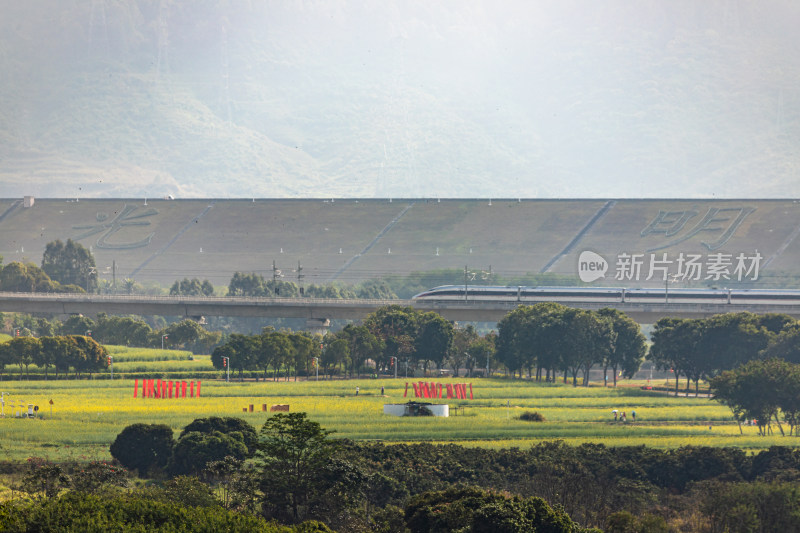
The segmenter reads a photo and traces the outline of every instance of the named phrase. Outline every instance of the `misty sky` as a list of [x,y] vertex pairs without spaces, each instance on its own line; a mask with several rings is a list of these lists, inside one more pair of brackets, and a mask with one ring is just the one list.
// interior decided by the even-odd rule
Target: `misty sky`
[[[0,157],[0,185],[7,194],[116,196],[138,194],[189,196],[568,197],[800,197],[800,67],[800,7],[790,0],[628,1],[327,1],[242,3],[138,0],[129,2],[40,0],[0,5],[0,64],[8,74],[0,84]],[[40,181],[29,178],[38,156]]]

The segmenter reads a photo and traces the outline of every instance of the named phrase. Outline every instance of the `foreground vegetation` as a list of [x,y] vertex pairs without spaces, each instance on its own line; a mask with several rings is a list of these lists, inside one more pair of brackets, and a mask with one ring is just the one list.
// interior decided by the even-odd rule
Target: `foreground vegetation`
[[[0,528],[4,531],[59,531],[67,527],[83,530],[143,530],[152,522],[167,532],[182,527],[190,531],[328,531],[321,521],[337,531],[379,531],[387,533],[471,531],[576,533],[601,528],[609,533],[797,531],[800,526],[800,450],[775,446],[752,455],[738,449],[690,446],[661,450],[643,446],[568,445],[562,441],[546,441],[527,448],[488,449],[426,443],[397,444],[339,439],[301,412],[270,416],[257,432],[243,418],[203,418],[186,425],[176,441],[168,425],[132,424],[118,434],[112,446],[113,456],[131,472],[103,462],[29,460],[5,478],[14,491],[14,499],[0,504]],[[288,529],[262,519],[298,525]]]

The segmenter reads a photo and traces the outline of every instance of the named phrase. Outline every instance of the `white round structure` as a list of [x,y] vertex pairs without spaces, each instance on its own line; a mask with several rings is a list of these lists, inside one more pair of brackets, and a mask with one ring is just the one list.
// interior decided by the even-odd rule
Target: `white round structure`
[[426,416],[426,409],[432,416],[445,417],[449,416],[449,404],[434,404],[415,402],[409,402],[404,404],[384,404],[384,414],[396,416]]

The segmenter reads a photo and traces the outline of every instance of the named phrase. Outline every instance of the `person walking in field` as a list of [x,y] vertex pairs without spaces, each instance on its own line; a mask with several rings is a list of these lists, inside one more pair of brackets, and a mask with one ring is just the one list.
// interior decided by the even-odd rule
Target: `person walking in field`
[[359,394],[359,390],[360,390],[358,386],[356,387],[355,396],[358,396]]
[[636,414],[635,410],[633,411],[632,412],[632,422],[635,422],[636,418]]
[[623,411],[621,415],[621,420],[624,424],[626,421],[626,412]]

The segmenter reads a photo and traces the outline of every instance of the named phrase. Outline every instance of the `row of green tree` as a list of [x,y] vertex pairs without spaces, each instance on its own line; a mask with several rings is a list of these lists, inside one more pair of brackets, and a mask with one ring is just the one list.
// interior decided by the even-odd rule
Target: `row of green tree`
[[434,312],[421,312],[410,307],[386,306],[367,316],[361,325],[349,324],[337,333],[330,333],[323,338],[315,337],[303,332],[297,333],[278,331],[267,328],[259,335],[231,334],[224,343],[213,350],[211,360],[216,369],[225,369],[228,364],[231,371],[263,370],[265,378],[271,368],[274,378],[282,373],[287,378],[292,374],[318,372],[324,376],[339,374],[355,375],[367,370],[371,373],[397,373],[401,375],[409,369],[427,371],[432,364],[441,369],[450,364],[456,376],[463,367],[472,372],[477,364],[492,363],[494,352],[494,334],[480,336],[472,326],[460,329]]
[[139,347],[164,348],[177,348],[189,350],[195,353],[209,353],[221,340],[224,334],[207,330],[194,320],[186,319],[168,324],[156,329],[143,320],[135,317],[110,315],[101,312],[95,319],[83,316],[72,316],[60,326],[62,331],[77,334],[89,331],[92,337],[105,344],[114,345],[127,345]]
[[680,376],[686,377],[686,390],[693,381],[697,392],[700,381],[710,379],[722,372],[735,368],[753,359],[777,357],[792,362],[800,362],[800,323],[792,317],[782,314],[755,315],[751,312],[722,314],[700,319],[663,318],[656,323],[651,335],[652,343],[649,357],[660,369],[674,371],[676,392],[679,387]]
[[23,367],[27,375],[28,366],[32,364],[44,369],[46,378],[49,368],[54,368],[57,376],[61,373],[66,373],[73,369],[77,377],[84,372],[92,373],[107,368],[108,364],[108,353],[105,348],[89,337],[78,335],[42,337],[16,337],[4,343],[0,343],[0,377],[5,369],[6,365],[19,365],[21,375]]
[[278,332],[269,327],[259,335],[230,334],[225,343],[215,347],[211,354],[211,362],[216,369],[237,372],[241,378],[245,370],[263,370],[263,377],[267,379],[269,370],[273,369],[273,379],[277,380],[282,371],[287,380],[293,371],[296,380],[298,373],[310,374],[314,361],[319,361],[322,338],[305,332]]
[[370,280],[351,286],[332,283],[322,285],[312,284],[307,285],[275,278],[267,280],[261,274],[235,272],[228,285],[228,296],[278,297],[295,298],[300,296],[315,298],[346,299],[398,299],[396,295],[385,280]]
[[518,371],[521,377],[525,369],[530,377],[535,373],[536,379],[555,380],[556,372],[563,372],[565,383],[569,374],[572,378],[573,385],[577,385],[578,375],[582,376],[582,385],[588,385],[590,370],[598,364],[603,368],[606,383],[609,369],[612,373],[614,386],[619,372],[630,378],[639,368],[647,351],[646,340],[638,324],[620,311],[609,308],[593,311],[571,308],[555,303],[548,302],[527,306],[521,305],[500,320],[496,344],[496,356],[514,376]]
[[32,336],[39,337],[61,335],[79,335],[90,336],[102,344],[158,348],[165,347],[186,349],[198,353],[208,353],[222,340],[222,332],[208,331],[195,321],[188,319],[168,324],[161,318],[159,327],[155,328],[141,318],[130,316],[121,316],[99,313],[95,319],[81,315],[73,315],[63,322],[56,319],[50,320],[45,318],[19,314],[0,314],[0,320],[8,323],[14,335],[25,337]]

